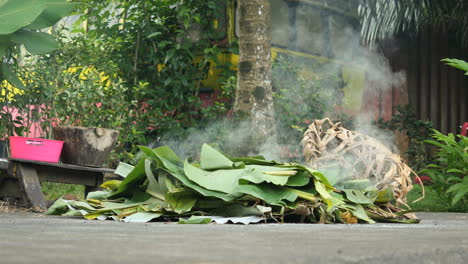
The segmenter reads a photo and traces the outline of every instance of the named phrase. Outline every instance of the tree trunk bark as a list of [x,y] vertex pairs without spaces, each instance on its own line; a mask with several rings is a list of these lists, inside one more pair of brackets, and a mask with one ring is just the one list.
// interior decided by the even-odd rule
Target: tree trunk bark
[[244,152],[258,152],[262,146],[267,142],[276,142],[271,77],[271,34],[270,11],[270,4],[269,0],[238,0],[239,37],[239,51],[238,78],[234,109],[235,116],[240,117],[245,117],[252,122],[250,137],[246,142]]

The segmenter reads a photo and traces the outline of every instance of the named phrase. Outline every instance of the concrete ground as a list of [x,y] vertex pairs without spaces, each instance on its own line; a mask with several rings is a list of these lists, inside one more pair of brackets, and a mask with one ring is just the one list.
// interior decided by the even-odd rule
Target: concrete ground
[[53,217],[30,213],[0,213],[0,263],[206,263],[402,263],[468,263],[468,214],[436,213],[420,213],[421,223],[413,225],[393,224],[353,225],[271,224],[245,225],[181,225],[170,223],[149,223],[143,224],[108,221],[89,221],[75,218]]

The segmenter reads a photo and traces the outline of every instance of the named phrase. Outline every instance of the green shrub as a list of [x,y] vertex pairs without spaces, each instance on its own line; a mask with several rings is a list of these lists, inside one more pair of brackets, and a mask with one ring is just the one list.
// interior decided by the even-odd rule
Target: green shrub
[[410,167],[416,171],[425,168],[431,161],[428,145],[424,142],[430,139],[433,127],[431,121],[418,120],[412,108],[408,105],[400,105],[396,107],[397,112],[390,120],[386,121],[379,119],[376,124],[381,128],[388,129],[394,131],[399,131],[406,134],[409,139],[408,151],[404,154],[408,161]]
[[428,165],[427,168],[419,172],[430,176],[434,184],[434,188],[441,194],[448,193],[452,206],[462,201],[466,201],[468,192],[468,165],[468,137],[458,135],[456,136],[451,133],[447,135],[445,135],[433,129],[434,133],[433,136],[434,140],[428,140],[424,142],[437,146],[438,148],[436,152],[434,162]]

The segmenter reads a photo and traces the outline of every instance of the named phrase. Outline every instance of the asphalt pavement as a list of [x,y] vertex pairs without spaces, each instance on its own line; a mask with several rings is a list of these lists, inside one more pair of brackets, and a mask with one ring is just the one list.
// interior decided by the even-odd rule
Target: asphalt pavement
[[440,213],[418,213],[422,220],[420,224],[363,224],[351,225],[285,224],[227,225],[180,225],[172,223],[126,223],[111,221],[90,221],[77,218],[69,218],[30,213],[0,213],[0,263],[128,263],[132,264],[145,263],[309,263],[468,263],[468,214]]

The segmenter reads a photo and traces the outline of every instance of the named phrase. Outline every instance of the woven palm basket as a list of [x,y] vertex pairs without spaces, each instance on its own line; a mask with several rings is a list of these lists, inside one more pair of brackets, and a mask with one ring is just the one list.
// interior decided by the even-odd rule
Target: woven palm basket
[[385,146],[375,139],[357,132],[348,130],[343,127],[341,123],[334,123],[327,118],[320,120],[316,120],[312,123],[304,134],[302,142],[304,155],[306,159],[307,165],[311,168],[319,170],[332,166],[339,166],[346,175],[342,176],[349,179],[368,179],[380,190],[384,190],[391,185],[397,204],[407,205],[406,195],[413,188],[411,175],[418,177],[416,173],[403,161],[399,155],[393,153]]

